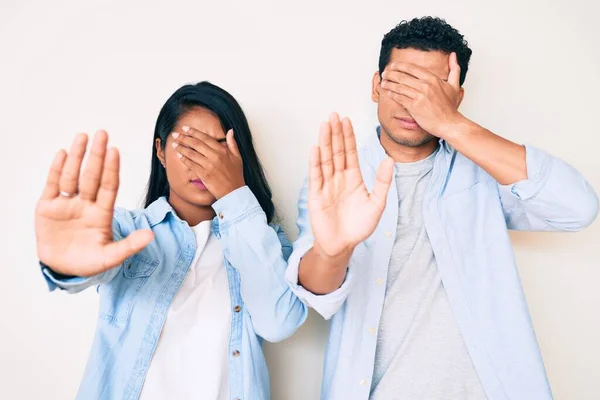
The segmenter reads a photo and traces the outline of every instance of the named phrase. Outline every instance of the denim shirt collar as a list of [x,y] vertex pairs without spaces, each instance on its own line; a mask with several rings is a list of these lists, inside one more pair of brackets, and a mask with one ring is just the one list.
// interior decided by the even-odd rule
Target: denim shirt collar
[[169,213],[178,218],[174,210],[167,200],[164,195],[153,202],[146,208],[145,213],[149,222],[151,226],[155,226],[163,221]]
[[[181,220],[166,198],[166,196],[162,196],[156,200],[152,203],[146,208],[145,213],[151,226],[157,225],[161,223],[166,219],[169,214],[174,218],[182,222],[186,221]],[[212,221],[212,229],[214,234],[218,236],[219,230],[219,219],[215,216]]]

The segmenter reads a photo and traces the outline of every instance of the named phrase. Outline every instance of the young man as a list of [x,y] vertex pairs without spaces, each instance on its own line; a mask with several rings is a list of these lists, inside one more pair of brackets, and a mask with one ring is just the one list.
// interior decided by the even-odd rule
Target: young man
[[377,103],[380,126],[369,144],[357,151],[351,123],[334,115],[322,126],[319,146],[312,151],[309,181],[300,196],[298,224],[301,231],[287,269],[287,279],[298,296],[332,322],[325,363],[322,399],[335,400],[445,399],[544,400],[552,397],[517,271],[507,229],[534,231],[578,231],[592,223],[598,212],[598,198],[584,178],[568,164],[536,148],[513,143],[472,122],[457,110],[464,93],[462,88],[471,53],[461,34],[442,20],[428,17],[398,24],[382,41],[378,72],[373,77],[372,99]]

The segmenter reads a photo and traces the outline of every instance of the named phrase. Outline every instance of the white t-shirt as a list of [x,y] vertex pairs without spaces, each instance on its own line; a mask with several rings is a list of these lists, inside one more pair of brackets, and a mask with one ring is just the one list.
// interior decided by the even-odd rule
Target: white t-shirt
[[197,243],[197,250],[189,271],[171,306],[148,371],[141,394],[140,400],[189,399],[225,400],[229,398],[228,381],[228,353],[231,318],[231,303],[226,269],[223,262],[223,254],[218,240],[212,232],[212,221],[204,221],[193,228]]

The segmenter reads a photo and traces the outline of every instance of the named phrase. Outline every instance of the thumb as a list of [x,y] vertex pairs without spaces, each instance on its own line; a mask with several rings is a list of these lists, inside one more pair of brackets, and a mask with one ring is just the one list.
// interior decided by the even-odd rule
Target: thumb
[[124,239],[107,245],[104,250],[104,265],[107,269],[115,267],[123,263],[128,258],[134,255],[143,249],[154,239],[154,235],[152,231],[148,229],[134,231]]
[[234,137],[234,133],[233,129],[231,129],[227,132],[226,136],[226,140],[228,148],[236,157],[241,158],[241,155],[236,141]]
[[378,167],[376,176],[376,180],[369,198],[382,210],[385,208],[387,196],[392,180],[394,169],[394,161],[391,157],[387,157]]
[[457,56],[455,52],[450,54],[449,61],[449,67],[450,69],[448,79],[448,83],[457,89],[461,88],[460,87],[460,81],[461,69],[459,65],[457,60]]

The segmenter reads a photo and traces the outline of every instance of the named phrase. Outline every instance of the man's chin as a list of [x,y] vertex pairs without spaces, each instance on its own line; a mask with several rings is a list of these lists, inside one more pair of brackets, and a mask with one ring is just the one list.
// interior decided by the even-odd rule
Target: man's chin
[[386,132],[389,138],[394,142],[399,145],[407,147],[421,147],[427,145],[438,138],[422,130],[415,131],[413,130],[408,131],[404,130],[396,130],[388,134],[386,130]]

